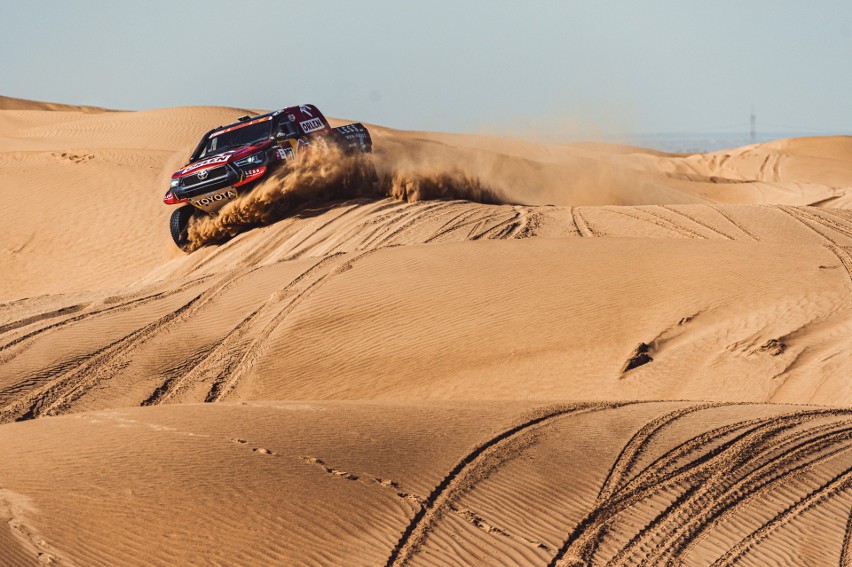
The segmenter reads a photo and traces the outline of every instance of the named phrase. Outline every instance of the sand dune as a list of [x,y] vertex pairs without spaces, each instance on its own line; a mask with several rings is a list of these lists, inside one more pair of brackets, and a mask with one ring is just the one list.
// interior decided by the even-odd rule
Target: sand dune
[[[0,185],[7,196],[0,232],[5,254],[0,254],[0,271],[13,275],[0,284],[0,298],[15,299],[26,296],[124,286],[144,276],[175,255],[163,227],[170,211],[160,203],[169,174],[181,165],[202,132],[249,111],[210,106],[122,113],[36,110],[0,110]],[[738,173],[724,172],[733,182],[722,182],[713,165],[724,158],[709,156],[669,156],[646,150],[600,145],[545,146],[508,140],[401,132],[375,127],[376,158],[399,170],[431,173],[461,170],[497,192],[506,203],[529,205],[654,205],[727,203],[807,205],[816,204],[849,205],[848,186],[839,183],[851,174],[841,149],[826,152],[826,157],[812,157],[819,147],[849,144],[846,138],[795,140],[743,149],[753,160],[727,160]],[[742,165],[767,159],[796,164],[794,177],[772,180]],[[64,235],[47,242],[41,235]]]
[[181,165],[201,133],[249,111],[215,106],[119,112],[0,97],[0,189],[5,199],[0,235],[0,513],[0,565],[228,564],[429,565],[743,564],[844,565],[852,558],[849,411],[852,400],[852,137],[786,140],[707,154],[673,155],[634,147],[584,143],[556,146],[493,137],[398,131],[372,125],[378,180],[360,174],[363,162],[317,161],[261,186],[218,219],[193,226],[194,252],[185,255],[170,243],[162,198],[170,173]]
[[27,110],[50,111],[65,111],[89,113],[116,112],[115,110],[92,106],[72,105],[16,98],[5,96],[0,96],[0,110],[6,111],[11,110]]
[[[146,403],[197,402],[219,399],[661,399],[715,399],[764,402],[851,403],[849,355],[852,218],[818,209],[709,206],[576,208],[491,206],[459,201],[426,201],[408,204],[385,199],[315,209],[173,261],[126,291],[95,296],[66,296],[35,308],[35,302],[8,303],[3,321],[1,419]],[[526,376],[521,387],[511,378]]]
[[132,565],[284,563],[295,565],[552,564],[622,563],[644,557],[656,565],[669,559],[689,565],[724,564],[837,564],[844,544],[845,523],[836,520],[849,510],[849,410],[773,405],[654,403],[525,404],[521,403],[474,403],[264,402],[245,405],[221,404],[111,410],[9,425],[0,428],[0,451],[11,458],[0,463],[0,513],[13,521],[13,538],[0,539],[0,553],[9,558],[22,547],[67,565],[115,564]]

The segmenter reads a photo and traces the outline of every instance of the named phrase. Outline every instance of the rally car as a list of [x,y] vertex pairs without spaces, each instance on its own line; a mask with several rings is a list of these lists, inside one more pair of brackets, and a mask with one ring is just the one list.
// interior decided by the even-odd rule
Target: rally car
[[295,160],[300,151],[311,147],[324,149],[333,144],[348,152],[371,152],[372,142],[368,130],[359,123],[332,128],[324,116],[315,106],[309,104],[289,107],[254,117],[242,116],[234,123],[217,127],[205,134],[183,168],[173,174],[163,202],[169,205],[183,205],[172,213],[170,221],[171,235],[178,247],[185,249],[188,243],[187,229],[191,216],[201,214],[214,215],[225,205],[251,189],[278,167],[290,160]]

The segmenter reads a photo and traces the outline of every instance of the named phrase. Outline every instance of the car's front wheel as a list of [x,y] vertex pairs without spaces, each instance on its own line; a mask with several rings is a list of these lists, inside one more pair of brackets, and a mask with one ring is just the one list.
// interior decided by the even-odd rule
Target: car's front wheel
[[170,220],[170,227],[171,235],[176,245],[183,250],[187,251],[189,244],[188,231],[188,227],[191,217],[195,214],[196,208],[190,205],[185,205],[173,211]]

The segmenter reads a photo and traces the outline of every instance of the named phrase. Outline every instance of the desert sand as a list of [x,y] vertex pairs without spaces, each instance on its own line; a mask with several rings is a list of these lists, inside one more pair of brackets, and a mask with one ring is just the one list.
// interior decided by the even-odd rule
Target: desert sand
[[318,157],[267,183],[214,218],[192,226],[193,252],[186,254],[172,245],[162,198],[170,174],[181,166],[202,133],[251,110],[220,107],[189,107],[126,112],[0,97],[0,183],[5,213],[0,238],[0,565],[852,565],[852,136],[790,139],[705,154],[668,154],[631,146],[599,143],[545,144],[499,137],[401,131],[370,124],[379,179],[369,183],[357,176],[364,163]]

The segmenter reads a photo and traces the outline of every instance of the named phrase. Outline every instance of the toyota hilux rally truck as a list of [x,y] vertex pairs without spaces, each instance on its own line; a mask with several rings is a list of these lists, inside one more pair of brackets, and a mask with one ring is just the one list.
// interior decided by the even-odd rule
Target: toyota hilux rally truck
[[279,166],[290,160],[295,160],[300,151],[311,147],[324,149],[333,144],[347,152],[371,152],[372,142],[368,130],[359,123],[332,128],[321,112],[313,105],[300,105],[253,117],[242,116],[235,123],[215,128],[205,134],[189,158],[188,164],[172,175],[168,192],[164,195],[164,203],[170,205],[183,204],[172,213],[170,221],[171,234],[178,247],[185,249],[188,243],[187,229],[191,216],[198,214],[215,215],[223,206],[250,190]]

